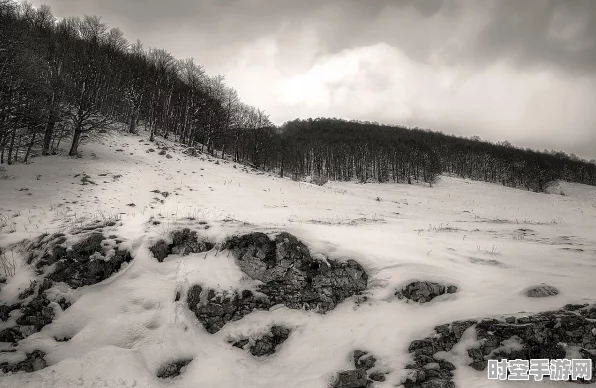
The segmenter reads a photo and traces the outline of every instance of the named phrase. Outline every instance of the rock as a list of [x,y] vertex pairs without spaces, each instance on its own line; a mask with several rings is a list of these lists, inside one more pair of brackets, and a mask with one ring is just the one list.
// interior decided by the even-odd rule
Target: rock
[[266,356],[275,353],[276,347],[287,340],[291,331],[292,330],[283,326],[273,326],[271,329],[271,334],[266,334],[259,338],[255,340],[254,344],[250,346],[250,351],[253,356]]
[[22,315],[16,320],[16,324],[23,326],[31,326],[27,329],[27,332],[23,332],[24,336],[32,335],[31,331],[36,332],[41,330],[45,326],[52,322],[55,314],[53,308],[49,306],[50,302],[43,293],[36,297],[28,304],[21,308]]
[[193,253],[199,253],[208,251],[214,248],[214,244],[204,241],[199,240],[198,236],[196,231],[192,231],[187,228],[181,230],[172,232],[173,245],[171,248],[171,252],[175,254],[186,255]]
[[558,289],[554,287],[547,284],[542,284],[540,285],[528,287],[524,292],[528,297],[537,298],[553,296],[558,295],[559,293]]
[[19,294],[18,297],[19,300],[25,299],[33,295],[35,292],[37,286],[37,282],[38,281],[34,280],[32,282],[31,280],[29,287],[28,287]]
[[[569,346],[589,350],[596,350],[596,323],[587,319],[580,313],[588,308],[572,311],[562,310],[542,313],[517,319],[516,323],[508,323],[493,319],[487,319],[478,323],[476,330],[480,346],[467,351],[474,362],[474,367],[483,369],[488,359],[512,358],[531,359],[545,358],[552,359],[565,358],[566,350],[559,344],[563,343]],[[518,349],[512,350],[501,345],[504,341],[518,341]]]
[[166,158],[169,159],[173,158],[172,157],[172,155],[168,154],[166,154]]
[[241,349],[245,349],[243,348],[251,341],[247,338],[243,339],[241,339],[232,343],[233,346]]
[[339,372],[333,384],[333,388],[367,388],[367,377],[366,370],[362,369],[356,369],[354,370],[348,370]]
[[118,250],[109,258],[95,256],[109,253],[101,244],[105,237],[100,233],[94,232],[78,243],[72,246],[70,250],[63,249],[59,249],[54,253],[57,257],[53,257],[52,261],[56,260],[54,270],[48,277],[51,281],[67,283],[70,287],[75,288],[98,283],[108,278],[120,268],[123,263],[132,261],[132,257],[128,251]]
[[[229,292],[217,294],[214,290],[209,290],[203,291],[199,285],[194,285],[189,290],[187,300],[189,308],[209,333],[213,334],[220,330],[227,322],[239,320],[254,310],[268,310],[271,305],[267,300],[260,297],[255,296],[253,292],[246,290],[240,292],[229,293]],[[200,303],[202,294],[205,298],[205,303]]]
[[253,233],[248,235],[234,237],[225,242],[225,247],[235,255],[237,264],[246,274],[262,283],[257,286],[258,292],[264,295],[257,297],[250,291],[218,293],[214,290],[205,290],[206,296],[202,303],[194,304],[189,302],[189,306],[207,330],[211,333],[217,332],[227,322],[240,319],[255,309],[266,310],[276,304],[283,304],[290,308],[299,309],[313,309],[321,313],[331,310],[339,303],[349,296],[357,294],[366,288],[367,274],[358,263],[352,260],[342,264],[331,259],[326,262],[313,259],[307,247],[293,236],[283,232],[272,241],[264,233]]
[[163,366],[159,369],[157,373],[157,377],[162,379],[174,377],[178,376],[182,373],[182,369],[192,362],[193,359],[182,359],[168,364]]
[[53,282],[50,279],[44,278],[39,287],[38,292],[40,294],[48,290],[53,286]]
[[10,312],[17,309],[21,307],[20,303],[14,303],[16,304],[9,305],[3,304],[5,305],[0,305],[0,320],[4,322],[8,320],[10,316]]
[[33,372],[45,368],[47,364],[44,358],[46,353],[37,350],[26,355],[26,360],[20,362],[15,364],[4,363],[0,364],[0,369],[5,373],[22,371],[27,372]]
[[403,384],[408,388],[420,387],[433,388],[453,388],[452,373],[456,366],[446,361],[433,359],[433,355],[440,351],[449,351],[461,338],[464,331],[474,325],[477,339],[476,344],[467,350],[472,362],[469,366],[479,371],[485,370],[488,359],[564,359],[568,350],[562,346],[579,351],[583,358],[589,358],[596,353],[596,322],[589,317],[596,309],[595,305],[566,305],[562,310],[545,312],[525,317],[507,317],[499,319],[490,318],[478,321],[470,320],[441,325],[435,328],[435,334],[423,339],[413,341],[408,348],[413,355],[415,362],[405,367],[412,370]]
[[402,290],[399,290],[394,294],[401,299],[405,298],[420,303],[426,303],[439,296],[447,293],[451,294],[457,292],[457,287],[453,285],[445,286],[439,283],[424,281],[415,281],[405,286]]
[[[213,243],[199,239],[196,231],[191,231],[188,227],[181,230],[173,231],[171,235],[173,241],[170,245],[163,239],[157,241],[150,249],[154,256],[161,263],[168,255],[173,254],[187,255],[193,253],[197,253],[206,252],[212,250],[215,246]],[[164,192],[163,194],[167,197],[168,193]]]
[[375,371],[369,374],[369,378],[374,381],[381,382],[385,381],[386,379],[385,374],[378,371]]
[[261,282],[256,289],[265,296],[257,297],[250,291],[218,293],[213,290],[205,290],[206,296],[202,303],[191,303],[189,290],[189,307],[210,333],[216,332],[228,322],[240,319],[255,309],[266,310],[276,304],[285,304],[288,308],[314,310],[323,313],[332,309],[339,303],[348,297],[357,294],[366,289],[368,276],[361,266],[353,260],[343,263],[332,260],[324,262],[312,258],[307,247],[293,236],[286,233],[279,234],[273,241],[264,233],[254,233],[246,235],[233,237],[225,243],[225,247],[235,255],[237,264],[244,273]]
[[355,350],[353,353],[353,359],[355,368],[368,370],[373,368],[376,362],[376,358],[367,352],[359,350]]
[[10,327],[12,328],[8,328],[1,330],[0,331],[0,342],[4,342],[16,344],[16,343],[24,338],[21,332],[18,328],[19,327]]
[[159,155],[163,156],[167,154],[165,153],[167,153],[165,149],[161,149],[159,153]]
[[366,289],[368,276],[362,267],[352,259],[344,263],[333,260],[321,261],[312,258],[307,247],[295,237],[287,233],[281,233],[272,240],[262,233],[254,233],[246,235],[233,237],[226,242],[225,247],[235,255],[237,263],[241,270],[254,279],[265,283],[259,286],[258,290],[268,296],[273,304],[283,304],[290,308],[299,309],[315,309],[322,313],[331,310],[339,303],[348,297],[357,294]]

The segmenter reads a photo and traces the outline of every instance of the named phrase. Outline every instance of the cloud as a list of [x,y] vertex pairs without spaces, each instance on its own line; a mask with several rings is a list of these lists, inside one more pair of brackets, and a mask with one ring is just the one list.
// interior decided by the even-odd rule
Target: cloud
[[131,40],[139,38],[149,47],[164,47],[178,57],[194,57],[210,74],[222,74],[246,102],[266,110],[277,123],[299,117],[339,117],[422,126],[462,135],[477,135],[490,140],[507,140],[531,147],[563,148],[587,157],[596,157],[596,115],[590,105],[596,98],[596,0],[480,0],[471,2],[462,0],[366,0],[200,0],[47,0],[58,15],[98,13],[110,24],[119,26]]

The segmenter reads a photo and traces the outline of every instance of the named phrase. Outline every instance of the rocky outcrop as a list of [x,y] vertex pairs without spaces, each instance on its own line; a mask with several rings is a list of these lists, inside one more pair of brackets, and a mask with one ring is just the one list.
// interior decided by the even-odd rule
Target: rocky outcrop
[[33,372],[45,368],[47,364],[44,358],[46,353],[37,350],[27,354],[25,360],[15,364],[4,363],[0,364],[0,370],[5,373],[22,371],[27,372]]
[[119,270],[123,263],[128,263],[133,259],[127,250],[116,250],[110,253],[108,249],[103,247],[101,242],[105,240],[104,234],[99,233],[92,233],[81,241],[70,248],[55,251],[52,259],[55,263],[55,270],[47,277],[51,280],[66,283],[74,289],[84,286],[96,284],[106,279]]
[[33,333],[41,330],[45,326],[51,323],[55,315],[54,310],[50,305],[50,302],[44,294],[40,294],[21,309],[22,314],[16,321],[17,324],[21,326],[21,331],[25,337]]
[[[227,322],[239,320],[254,310],[268,310],[271,305],[269,301],[265,298],[256,296],[253,292],[246,290],[241,292],[227,293],[217,293],[213,290],[209,290],[203,291],[199,285],[194,285],[189,289],[187,300],[188,306],[209,333],[213,334],[220,330]],[[204,292],[205,302],[201,304],[201,296]]]
[[339,303],[348,297],[360,293],[366,289],[368,276],[364,270],[356,261],[338,262],[334,260],[321,261],[313,258],[305,245],[295,237],[287,233],[281,233],[272,240],[266,235],[262,233],[254,233],[246,235],[230,238],[224,247],[232,251],[241,270],[254,279],[263,282],[257,289],[269,298],[272,304],[283,304],[290,308],[298,309],[303,308],[325,312],[333,309]]
[[52,266],[51,272],[41,284],[41,293],[52,286],[51,281],[67,283],[70,287],[75,288],[98,283],[108,278],[120,268],[122,264],[133,259],[127,250],[114,249],[101,245],[106,239],[101,230],[109,224],[103,224],[81,229],[78,234],[82,234],[91,227],[94,231],[86,235],[77,243],[69,247],[65,246],[67,241],[64,234],[42,235],[36,240],[25,245],[24,249],[29,252],[27,260],[29,264],[35,264],[39,274],[43,274],[46,270]]
[[[511,316],[497,319],[493,318],[489,319],[460,321],[437,326],[433,335],[423,339],[413,341],[408,348],[414,359],[406,368],[411,370],[404,382],[406,388],[454,387],[452,379],[452,370],[456,368],[449,362],[433,358],[437,352],[451,350],[468,328],[473,327],[477,338],[475,344],[467,349],[468,354],[472,360],[470,366],[477,370],[485,370],[488,360],[513,359],[564,359],[571,349],[583,357],[596,360],[596,305],[567,305],[561,310],[539,313],[534,315],[518,317]],[[592,382],[596,382],[596,362],[592,362],[593,374]]]
[[184,228],[184,229],[171,232],[172,243],[170,244],[165,240],[162,239],[157,241],[154,245],[149,248],[153,255],[159,262],[163,262],[166,257],[171,254],[187,255],[193,253],[207,252],[213,249],[215,245],[208,241],[199,238],[196,231],[192,231],[188,228]]
[[402,289],[397,291],[395,294],[399,299],[406,299],[421,303],[425,303],[430,301],[438,296],[445,294],[451,294],[457,292],[457,287],[453,285],[446,286],[439,283],[426,281],[416,281],[408,284]]
[[3,304],[5,305],[0,305],[0,321],[6,322],[10,316],[11,311],[18,309],[22,305],[19,303],[15,303],[10,305]]
[[[255,309],[266,310],[277,304],[283,304],[289,308],[313,310],[324,313],[334,308],[345,299],[366,289],[368,276],[362,267],[355,261],[340,262],[333,260],[322,261],[313,258],[306,246],[295,237],[286,233],[281,233],[272,240],[264,233],[254,233],[246,235],[234,237],[226,242],[225,247],[235,255],[237,265],[250,277],[261,282],[257,287],[260,296],[248,290],[231,293],[219,293],[213,290],[203,290],[198,284],[189,290],[188,305],[210,334],[216,332],[228,322],[240,319]],[[200,293],[205,293],[205,298],[201,300]]]
[[233,346],[243,349],[249,344],[249,350],[252,355],[258,357],[267,356],[275,353],[277,347],[287,340],[291,332],[291,329],[280,325],[271,326],[270,332],[257,338],[252,341],[248,338],[241,338],[233,342]]
[[534,298],[538,298],[545,297],[554,296],[559,294],[559,290],[553,286],[546,284],[540,284],[542,285],[532,286],[527,288],[524,292],[526,296]]
[[375,381],[385,381],[385,374],[379,371],[371,371],[375,366],[377,359],[371,354],[365,351],[359,350],[355,350],[353,353],[353,360],[355,369],[345,370],[338,373],[332,385],[335,388],[364,388],[371,387]]
[[[540,313],[535,315],[523,317],[508,317],[504,320],[492,319],[481,320],[476,326],[476,332],[478,340],[478,346],[468,350],[468,354],[473,360],[471,366],[478,370],[484,370],[488,359],[499,359],[503,358],[512,359],[558,359],[565,358],[567,349],[574,348],[579,352],[596,352],[596,322],[587,317],[594,310],[586,306],[575,310],[563,310]],[[508,342],[509,346],[503,346],[504,342]],[[512,347],[512,342],[518,345]]]
[[368,387],[369,382],[368,382],[366,370],[362,369],[354,369],[352,370],[348,370],[342,371],[338,373],[334,382],[333,383],[333,388],[364,388]]
[[182,369],[192,362],[194,360],[193,359],[183,359],[169,363],[163,366],[159,369],[157,373],[157,377],[163,379],[170,378],[178,376],[182,373]]
[[17,327],[5,328],[7,329],[0,330],[0,342],[5,342],[15,344],[24,338],[23,335],[19,329],[18,325]]

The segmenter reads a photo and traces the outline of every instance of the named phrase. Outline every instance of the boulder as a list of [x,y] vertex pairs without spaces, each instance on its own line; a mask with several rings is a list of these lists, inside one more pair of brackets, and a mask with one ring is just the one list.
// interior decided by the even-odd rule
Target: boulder
[[[189,307],[209,333],[215,333],[228,322],[240,319],[254,310],[267,310],[273,305],[282,304],[290,308],[312,310],[323,313],[333,309],[341,302],[350,296],[358,294],[366,289],[368,276],[362,267],[355,261],[340,262],[333,260],[322,261],[312,258],[307,247],[295,237],[287,233],[281,233],[273,239],[262,233],[253,233],[246,235],[233,237],[225,243],[224,248],[229,250],[235,255],[237,264],[244,273],[261,283],[256,287],[260,295],[256,296],[252,291],[218,292],[214,290],[203,290],[198,284],[190,288],[188,299]],[[196,292],[205,294],[205,299],[196,296]]]
[[157,241],[154,245],[149,248],[153,255],[159,262],[163,262],[166,257],[171,254],[187,255],[193,253],[197,253],[206,252],[211,250],[216,246],[212,243],[198,238],[197,231],[192,231],[188,228],[184,228],[184,229],[171,232],[172,243],[168,244],[165,240],[161,239]]
[[457,287],[453,285],[446,286],[439,283],[426,281],[414,281],[405,286],[403,289],[397,291],[395,294],[399,299],[408,299],[420,303],[426,303],[440,295],[447,294],[451,294],[457,292]]
[[553,286],[542,283],[544,284],[529,287],[524,291],[525,295],[529,297],[536,298],[540,298],[545,297],[554,296],[559,294],[559,290]]
[[182,369],[192,362],[194,360],[192,359],[183,359],[172,362],[165,365],[160,368],[157,373],[157,377],[163,379],[170,378],[178,376],[182,373]]
[[28,372],[33,372],[45,368],[47,364],[44,358],[45,357],[45,353],[41,351],[37,350],[30,353],[26,354],[26,359],[18,363],[13,364],[5,363],[0,364],[0,370],[5,373],[13,373],[21,371]]

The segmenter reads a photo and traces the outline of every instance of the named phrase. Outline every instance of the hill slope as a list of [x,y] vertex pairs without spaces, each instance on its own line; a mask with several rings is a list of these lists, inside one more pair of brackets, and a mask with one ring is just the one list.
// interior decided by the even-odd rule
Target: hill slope
[[[0,362],[18,362],[31,351],[43,350],[48,367],[32,373],[17,373],[0,377],[0,386],[13,387],[74,386],[169,387],[325,387],[338,371],[350,368],[350,356],[355,349],[366,349],[378,358],[377,369],[388,373],[385,382],[374,383],[379,387],[390,387],[401,381],[411,357],[407,349],[412,341],[430,335],[435,326],[457,320],[514,314],[528,314],[560,308],[567,303],[595,303],[594,277],[596,273],[596,191],[594,187],[562,183],[565,196],[534,193],[486,183],[444,177],[436,187],[417,185],[329,183],[322,187],[275,177],[221,160],[185,156],[180,148],[170,143],[164,155],[159,155],[160,148],[135,135],[120,135],[83,147],[83,160],[54,156],[35,159],[33,164],[10,166],[5,173],[16,178],[0,180],[1,245],[15,255],[19,267],[0,292],[0,304],[11,304],[38,274],[21,260],[22,252],[14,245],[23,239],[34,239],[43,233],[66,232],[67,244],[78,241],[72,231],[96,221],[114,221],[105,227],[135,259],[103,282],[71,290],[65,284],[55,284],[51,291],[68,297],[75,303],[63,311],[58,306],[52,323],[19,342],[15,352],[0,352]],[[200,237],[217,244],[230,235],[262,231],[266,233],[290,232],[306,244],[314,256],[339,261],[354,259],[368,272],[368,287],[363,296],[348,298],[326,314],[277,306],[269,311],[257,311],[230,323],[214,334],[207,333],[187,305],[186,296],[192,284],[219,290],[254,289],[256,283],[241,271],[229,251],[218,249],[183,256],[172,253],[159,263],[148,248],[182,226],[199,231]],[[229,339],[264,334],[274,324],[292,328],[289,338],[269,357],[255,357],[229,343]],[[406,303],[393,294],[414,279],[457,285],[457,293],[440,296],[426,304]],[[503,383],[486,380],[486,374],[467,367],[465,350],[455,347],[452,356],[457,368],[454,379],[458,387],[490,387]],[[182,359],[194,359],[178,378],[164,380],[155,376],[163,364]],[[541,282],[558,288],[559,295],[543,298],[527,298],[522,291]],[[0,322],[0,331],[13,326],[20,312],[13,310],[6,322]],[[3,350],[14,349],[5,342]]]

